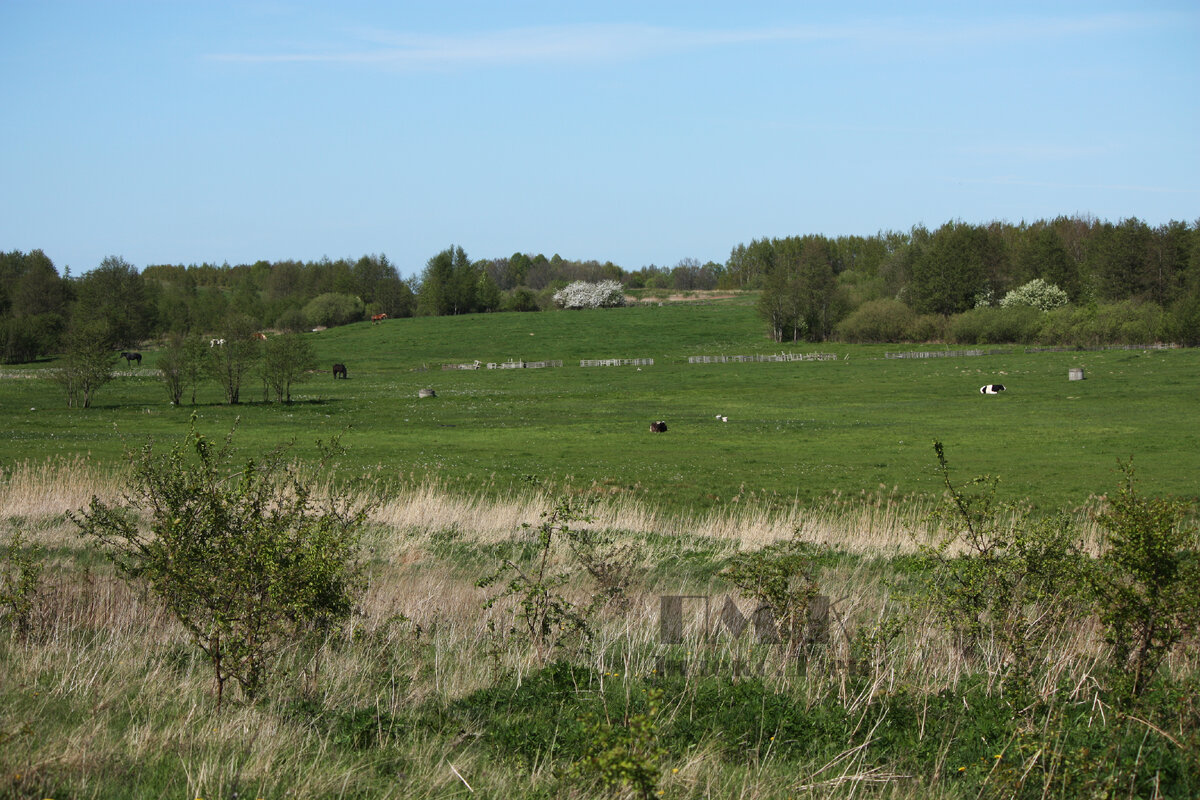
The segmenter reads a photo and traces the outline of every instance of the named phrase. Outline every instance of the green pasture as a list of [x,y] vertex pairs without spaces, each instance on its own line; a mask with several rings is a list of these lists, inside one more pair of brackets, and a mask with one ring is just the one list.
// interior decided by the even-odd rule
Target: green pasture
[[[183,433],[194,410],[205,432],[224,432],[240,417],[238,443],[251,451],[294,440],[301,456],[316,452],[314,442],[346,430],[343,441],[363,473],[394,481],[437,479],[450,489],[503,493],[530,475],[561,490],[631,497],[675,512],[736,504],[816,503],[866,494],[924,494],[940,492],[931,442],[940,438],[960,478],[986,473],[1000,476],[1002,494],[1046,509],[1078,505],[1117,486],[1116,460],[1133,458],[1143,481],[1157,493],[1195,497],[1200,491],[1200,352],[1193,350],[1023,353],[922,360],[884,359],[888,347],[772,343],[749,301],[733,301],[590,311],[399,319],[376,325],[363,323],[310,335],[323,369],[295,391],[293,405],[264,403],[257,377],[243,386],[241,406],[225,406],[215,382],[201,386],[195,406],[172,407],[152,371],[158,354],[144,349],[143,367],[104,386],[90,410],[68,410],[61,389],[45,377],[53,362],[4,369],[0,384],[0,463],[86,453],[99,464],[118,463],[125,448]],[[835,353],[838,361],[691,365],[688,355],[773,353],[783,351]],[[562,359],[562,369],[443,371],[443,363]],[[654,366],[580,368],[583,358],[654,358]],[[978,387],[992,381],[1009,387],[1002,396],[981,396]],[[349,380],[333,380],[328,368],[338,360],[348,366]],[[1085,368],[1087,381],[1067,381],[1071,367]],[[665,419],[668,433],[650,434],[649,423]],[[434,388],[437,398],[418,399],[421,388]]]

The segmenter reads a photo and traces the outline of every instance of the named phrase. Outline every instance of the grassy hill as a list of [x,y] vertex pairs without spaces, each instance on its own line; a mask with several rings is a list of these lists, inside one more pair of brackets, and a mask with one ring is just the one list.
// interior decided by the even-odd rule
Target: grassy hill
[[[236,444],[251,452],[294,439],[301,456],[341,430],[358,473],[394,484],[373,502],[362,549],[365,582],[347,624],[279,644],[264,691],[253,697],[229,683],[217,706],[213,665],[145,579],[126,582],[63,513],[119,493],[121,448],[180,438],[194,409],[170,407],[152,371],[158,354],[105,388],[93,410],[67,410],[45,363],[3,375],[0,393],[0,798],[639,798],[783,800],[789,798],[1196,797],[1200,782],[1200,647],[1196,647],[1194,573],[1155,570],[1154,624],[1181,636],[1143,693],[1129,695],[1130,663],[1113,646],[1112,586],[1149,598],[1148,584],[1095,557],[1116,538],[1093,513],[1032,522],[1004,511],[976,528],[984,538],[944,538],[963,524],[930,525],[932,503],[897,494],[941,494],[930,440],[944,440],[959,483],[982,471],[1003,475],[1002,496],[1054,508],[1121,486],[1116,459],[1134,456],[1147,494],[1197,494],[1196,350],[1022,353],[962,358],[884,359],[885,347],[785,346],[786,351],[833,351],[837,361],[691,365],[687,355],[777,353],[746,302],[588,312],[397,320],[312,334],[323,367],[291,406],[249,402],[231,409],[209,385],[194,410],[205,433],[224,434],[239,418]],[[187,546],[172,561],[207,600],[237,613],[258,603],[231,601],[221,578],[242,574],[227,558]],[[441,371],[441,363],[562,358],[555,369]],[[226,515],[180,517],[196,543],[229,529]],[[1162,530],[1126,519],[1127,540],[1161,557]],[[266,577],[296,549],[255,549],[249,577]],[[579,358],[654,358],[644,367],[580,368]],[[1180,570],[1196,563],[1195,530],[1180,538]],[[560,495],[567,490],[612,501],[566,508]],[[789,610],[805,623],[759,638]],[[995,381],[1010,387],[1002,396],[981,397],[977,387]],[[345,362],[350,379],[333,381],[332,363]],[[1068,368],[1084,367],[1088,380],[1068,382]],[[777,614],[760,617],[766,587]],[[648,432],[654,419],[668,420],[667,433]]]
[[[1143,480],[1165,493],[1195,496],[1200,465],[1200,436],[1194,423],[1197,350],[1027,353],[919,360],[884,359],[886,347],[772,343],[748,299],[701,304],[651,304],[615,310],[401,319],[310,333],[323,370],[298,388],[292,406],[262,403],[256,379],[242,390],[243,405],[225,406],[214,383],[200,388],[197,408],[171,407],[153,372],[157,354],[146,350],[142,369],[105,386],[92,410],[67,410],[59,389],[44,376],[52,363],[9,372],[0,384],[0,463],[85,452],[102,465],[119,461],[123,447],[137,447],[148,437],[176,437],[194,410],[209,433],[225,432],[239,419],[239,441],[251,450],[295,439],[300,456],[315,453],[314,441],[345,431],[344,442],[364,474],[404,483],[434,478],[447,488],[504,494],[529,475],[556,489],[641,500],[666,510],[695,510],[749,502],[770,506],[813,504],[864,493],[925,494],[941,492],[930,444],[940,438],[960,476],[1001,475],[1005,497],[1026,498],[1043,509],[1078,503],[1113,486],[1117,459],[1134,458]],[[834,352],[836,362],[688,364],[688,356],[782,352]],[[561,369],[443,371],[443,363],[562,360]],[[580,359],[653,358],[653,367],[579,367]],[[1002,396],[982,397],[977,387],[994,381],[1009,387]],[[334,381],[327,369],[336,361],[348,365],[349,381]],[[1088,380],[1068,382],[1070,367],[1084,367]],[[650,434],[649,422],[667,420],[668,433]],[[434,388],[437,398],[418,399],[421,388]]]

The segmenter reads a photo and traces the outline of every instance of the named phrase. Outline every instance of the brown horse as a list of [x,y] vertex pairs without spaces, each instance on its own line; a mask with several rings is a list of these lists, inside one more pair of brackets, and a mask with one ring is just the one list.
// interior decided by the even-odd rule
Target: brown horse
[[372,323],[377,323],[382,321],[388,318],[387,313],[381,313],[370,316]]
[[346,366],[341,363],[335,363],[332,370],[334,379],[340,377],[343,379],[348,379],[347,370]]

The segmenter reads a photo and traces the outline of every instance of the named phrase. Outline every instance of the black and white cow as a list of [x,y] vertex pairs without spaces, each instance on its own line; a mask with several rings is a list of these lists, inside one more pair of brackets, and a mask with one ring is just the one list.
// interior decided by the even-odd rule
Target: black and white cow
[[990,395],[1000,394],[998,393],[1005,391],[1005,387],[1000,384],[990,384],[981,387],[979,391],[981,394]]

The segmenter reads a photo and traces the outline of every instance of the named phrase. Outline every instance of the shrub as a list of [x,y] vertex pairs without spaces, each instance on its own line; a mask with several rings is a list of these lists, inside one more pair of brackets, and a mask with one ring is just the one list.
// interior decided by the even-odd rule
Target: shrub
[[363,302],[358,298],[350,295],[337,293],[326,293],[318,296],[305,305],[304,314],[310,326],[334,327],[362,320],[365,309]]
[[1134,696],[1142,694],[1170,650],[1200,624],[1200,597],[1195,589],[1200,583],[1200,556],[1194,532],[1183,524],[1186,508],[1181,502],[1143,496],[1138,492],[1131,463],[1121,466],[1126,478],[1117,495],[1109,497],[1109,508],[1099,519],[1111,537],[1092,580],[1107,641],[1111,645],[1120,688]]
[[522,287],[516,287],[503,296],[501,303],[501,311],[528,312],[540,310],[536,294],[532,290]]
[[553,300],[560,307],[570,309],[620,307],[626,304],[625,297],[620,282],[607,280],[596,283],[577,281],[554,293]]
[[293,308],[284,311],[279,314],[275,321],[276,328],[286,332],[302,332],[310,329],[308,318],[303,310],[297,308]]
[[[501,591],[484,602],[484,610],[490,609],[504,599],[513,598],[517,601],[516,621],[507,632],[510,636],[524,635],[535,650],[539,663],[544,664],[550,651],[563,646],[571,639],[590,640],[592,634],[585,612],[565,597],[561,590],[571,579],[570,572],[550,572],[550,558],[557,538],[570,536],[569,522],[589,519],[581,508],[564,499],[558,502],[553,510],[542,515],[542,523],[537,530],[538,552],[535,565],[527,571],[510,559],[506,559],[496,571],[476,582],[478,587],[487,588],[501,581],[504,576],[510,576]],[[523,527],[529,529],[527,522]]]
[[772,639],[780,644],[785,663],[791,660],[805,643],[811,643],[818,639],[817,626],[825,621],[814,619],[811,612],[819,590],[819,568],[825,554],[822,549],[797,539],[767,546],[757,551],[738,554],[723,574],[747,598],[757,601],[756,624],[760,626],[765,623],[774,630]]
[[[314,640],[348,617],[361,586],[358,546],[366,511],[344,498],[318,499],[309,483],[283,462],[284,450],[234,466],[230,436],[221,447],[195,430],[195,415],[186,438],[161,457],[148,443],[134,460],[130,485],[120,504],[111,506],[94,497],[88,508],[70,516],[85,537],[105,547],[107,555],[128,582],[145,581],[187,631],[212,664],[219,710],[226,681],[232,676],[252,700],[263,688],[274,656],[291,643]],[[148,516],[148,531],[138,515]]]
[[924,601],[958,639],[965,655],[974,655],[984,641],[993,641],[1003,649],[1011,689],[1016,695],[1027,690],[1033,667],[1048,635],[1058,630],[1077,595],[1080,557],[1071,542],[1069,521],[1064,517],[1035,522],[1019,516],[1012,522],[1012,509],[997,508],[995,501],[996,479],[986,477],[976,478],[967,485],[977,489],[969,492],[953,484],[941,441],[933,442],[939,470],[947,490],[947,504],[936,514],[947,533],[938,544],[920,547],[928,572]]
[[1200,290],[1193,290],[1190,294],[1180,298],[1172,305],[1166,325],[1168,337],[1170,340],[1182,345],[1192,347],[1200,345]]
[[589,743],[589,751],[586,757],[574,763],[569,773],[570,777],[598,783],[610,792],[628,787],[635,797],[647,800],[654,798],[661,771],[661,762],[667,751],[660,743],[658,727],[659,706],[663,696],[661,688],[646,689],[647,711],[635,712],[627,707],[624,717],[618,720],[607,718],[593,712],[580,719],[584,726],[585,741]]
[[1063,307],[1044,314],[1038,341],[1045,344],[1084,346],[1099,346],[1109,344],[1142,344],[1158,341],[1166,332],[1166,320],[1161,308],[1154,304],[1127,301],[1113,304],[1091,304],[1080,307]]
[[1012,306],[1007,308],[981,307],[967,311],[951,318],[948,340],[960,344],[980,344],[1019,343],[1036,341],[1041,327],[1041,312],[1029,306]]
[[1005,308],[1024,306],[1032,307],[1042,311],[1047,311],[1067,305],[1070,301],[1067,293],[1054,284],[1048,283],[1041,278],[1037,278],[1007,293],[1000,301],[1000,307]]
[[917,317],[913,322],[907,334],[906,339],[913,342],[941,342],[947,340],[948,318],[938,314],[925,314]]
[[839,323],[837,327],[838,338],[848,342],[900,342],[906,339],[916,320],[916,314],[905,304],[898,300],[884,298],[866,302]]
[[44,566],[44,548],[40,545],[32,544],[18,531],[11,536],[0,557],[0,617],[9,620],[19,635],[27,635],[32,628],[33,616],[41,586],[41,576]]

